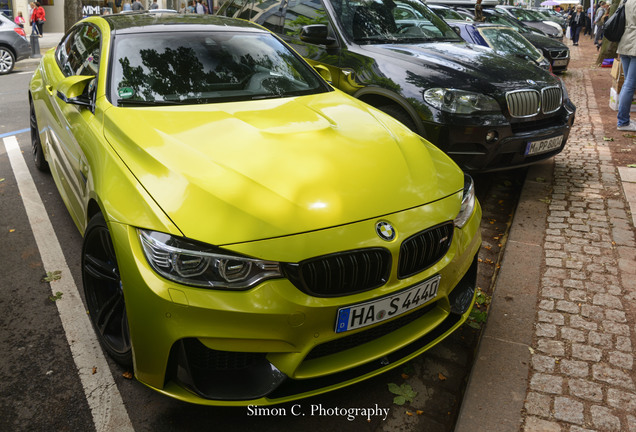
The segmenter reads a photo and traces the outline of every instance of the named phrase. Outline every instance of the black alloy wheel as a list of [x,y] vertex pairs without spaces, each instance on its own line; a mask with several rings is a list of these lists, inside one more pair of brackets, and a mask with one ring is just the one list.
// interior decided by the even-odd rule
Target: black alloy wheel
[[98,214],[90,220],[85,234],[82,252],[82,271],[84,291],[90,317],[102,345],[106,351],[116,362],[126,366],[132,366],[132,355],[128,323],[122,285],[112,240],[106,223],[102,214]]
[[37,120],[34,107],[32,101],[30,101],[30,127],[32,150],[34,162],[37,169],[44,172],[49,172],[49,167],[48,163],[45,159],[39,135]]

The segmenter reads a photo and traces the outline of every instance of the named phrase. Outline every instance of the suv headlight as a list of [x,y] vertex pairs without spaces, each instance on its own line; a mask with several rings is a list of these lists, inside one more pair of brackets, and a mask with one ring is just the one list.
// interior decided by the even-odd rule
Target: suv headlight
[[160,232],[138,229],[138,233],[146,259],[156,272],[167,279],[186,285],[209,288],[222,289],[248,289],[267,279],[278,278],[282,277],[279,263],[232,255],[212,246]]
[[497,112],[501,111],[500,107],[496,100],[488,96],[482,94],[455,89],[437,88],[432,88],[424,91],[424,99],[427,103],[440,110],[452,113],[461,114],[470,114],[481,111],[492,112]]
[[473,180],[468,174],[464,174],[464,185],[462,201],[460,210],[457,216],[454,221],[455,226],[461,229],[467,222],[473,213],[475,208],[475,204],[476,200]]

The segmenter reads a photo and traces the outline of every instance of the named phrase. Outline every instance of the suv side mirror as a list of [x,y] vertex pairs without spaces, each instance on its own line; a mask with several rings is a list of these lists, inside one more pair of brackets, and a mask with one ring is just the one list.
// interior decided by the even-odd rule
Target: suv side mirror
[[328,29],[327,25],[323,24],[311,24],[311,25],[302,26],[300,36],[301,41],[314,44],[328,45],[335,41],[328,37]]

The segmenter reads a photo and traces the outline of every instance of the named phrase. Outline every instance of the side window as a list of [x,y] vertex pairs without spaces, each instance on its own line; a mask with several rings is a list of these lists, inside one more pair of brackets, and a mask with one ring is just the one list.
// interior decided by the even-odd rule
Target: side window
[[300,34],[302,26],[314,24],[329,24],[324,7],[320,0],[290,0],[286,9],[283,34],[292,37],[296,37]]
[[85,24],[69,34],[67,38],[58,46],[57,53],[58,63],[62,71],[66,76],[77,75],[97,75],[99,67],[100,49],[101,36],[97,28],[89,24]]

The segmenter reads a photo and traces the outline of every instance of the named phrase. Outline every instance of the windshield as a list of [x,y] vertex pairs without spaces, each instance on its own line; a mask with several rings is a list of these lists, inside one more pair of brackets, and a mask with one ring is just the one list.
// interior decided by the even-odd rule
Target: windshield
[[172,32],[116,35],[114,43],[113,62],[110,86],[110,101],[119,106],[198,104],[296,96],[329,91],[329,87],[302,61],[270,34],[220,31],[212,32]]
[[464,17],[454,10],[450,9],[442,8],[436,8],[432,10],[439,16],[445,20],[456,20],[463,21],[467,20]]
[[484,14],[485,22],[495,24],[505,25],[506,26],[511,27],[520,32],[526,33],[530,31],[523,25],[511,18],[500,13],[488,13]]
[[529,59],[539,63],[542,60],[543,56],[531,43],[512,28],[494,27],[480,27],[479,31],[492,49],[501,54],[508,55],[513,55]]
[[543,21],[542,17],[533,11],[517,8],[512,8],[508,10],[515,16],[515,17],[523,22],[526,21]]
[[332,0],[333,5],[340,20],[344,31],[354,42],[361,44],[398,43],[414,43],[432,41],[458,41],[462,40],[446,23],[421,2],[410,0],[364,0],[360,1]]

